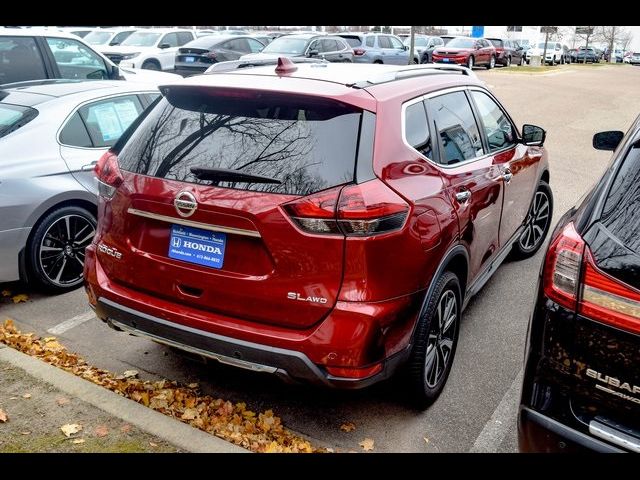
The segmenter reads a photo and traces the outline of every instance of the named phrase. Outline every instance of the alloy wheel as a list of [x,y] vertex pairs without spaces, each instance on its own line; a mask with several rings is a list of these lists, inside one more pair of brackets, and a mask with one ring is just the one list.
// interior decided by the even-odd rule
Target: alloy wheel
[[550,208],[549,198],[547,197],[546,193],[542,191],[538,191],[536,195],[525,224],[525,229],[519,239],[520,248],[525,251],[530,251],[535,249],[542,240],[546,231],[549,220]]
[[430,327],[425,357],[424,380],[428,387],[435,388],[438,383],[442,378],[452,358],[452,353],[456,336],[458,313],[457,301],[455,294],[452,290],[448,289],[443,292],[438,302],[437,310]]
[[39,246],[37,253],[41,269],[51,283],[59,287],[68,287],[76,285],[82,281],[85,255],[85,249],[93,239],[95,232],[95,224],[88,218],[78,215],[66,215],[53,222],[46,231]]

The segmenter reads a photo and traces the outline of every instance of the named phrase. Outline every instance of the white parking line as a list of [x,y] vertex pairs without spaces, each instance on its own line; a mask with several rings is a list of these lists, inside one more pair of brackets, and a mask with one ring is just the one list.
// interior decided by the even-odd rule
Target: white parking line
[[523,374],[523,370],[521,369],[490,418],[476,439],[470,452],[475,453],[493,453],[497,452],[509,429],[515,423],[517,415],[520,390]]
[[90,311],[85,313],[78,315],[58,324],[51,328],[46,331],[54,335],[59,335],[88,321],[96,317],[94,311]]

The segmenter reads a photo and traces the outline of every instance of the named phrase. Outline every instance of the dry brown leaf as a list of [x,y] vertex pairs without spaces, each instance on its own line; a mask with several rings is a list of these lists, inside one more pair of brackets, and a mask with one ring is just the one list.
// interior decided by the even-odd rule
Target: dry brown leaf
[[56,403],[60,406],[66,405],[66,404],[70,403],[70,400],[67,398],[63,397],[59,397],[58,399],[57,397]]
[[26,393],[21,396],[25,399],[30,399],[32,395],[30,393]]
[[187,388],[193,389],[197,389],[199,386],[199,384],[197,383],[191,383],[187,385],[189,387]]
[[132,427],[131,426],[130,424],[124,424],[120,429],[121,433],[123,433],[125,434],[130,432]]
[[6,290],[2,290],[1,295],[4,297],[8,297],[12,295],[11,291],[4,289]]
[[21,431],[20,433],[23,435],[29,435],[32,433],[29,431]]
[[107,426],[103,425],[100,425],[95,428],[95,433],[97,437],[104,437],[108,435],[109,434],[109,430]]
[[13,303],[18,304],[16,303],[25,302],[29,299],[28,295],[24,294],[17,294],[12,297]]
[[128,370],[123,373],[124,378],[135,378],[140,373],[136,370]]
[[154,447],[158,447],[158,444],[155,443],[150,441],[149,444],[150,446],[156,448]]
[[361,442],[359,444],[363,449],[365,451],[369,451],[373,450],[374,446],[374,440],[367,438],[366,438]]
[[191,420],[195,419],[198,415],[198,411],[196,409],[192,408],[186,408],[184,412],[180,418],[184,420]]
[[1,409],[0,410],[0,422],[4,423],[8,421],[8,417],[5,411]]
[[82,430],[83,429],[82,425],[78,424],[66,424],[61,427],[62,431],[67,438],[71,437],[71,435],[75,434]]
[[346,422],[340,425],[340,430],[346,432],[350,432],[354,431],[356,427],[354,423],[352,422]]
[[423,437],[425,442],[428,444],[429,443],[429,439],[427,437]]
[[72,443],[75,444],[81,444],[85,443],[85,439],[79,438],[72,440]]

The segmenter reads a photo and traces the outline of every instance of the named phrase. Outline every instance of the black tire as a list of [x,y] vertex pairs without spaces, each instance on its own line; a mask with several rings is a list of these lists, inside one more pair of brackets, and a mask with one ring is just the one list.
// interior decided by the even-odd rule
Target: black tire
[[372,63],[377,64],[383,64],[382,60],[376,60]]
[[[534,255],[540,248],[543,244],[548,233],[551,224],[553,209],[553,197],[552,192],[548,184],[544,181],[540,181],[527,216],[524,223],[525,229],[518,240],[514,243],[512,251],[512,258],[516,260],[526,259]],[[545,208],[542,203],[538,203],[540,195],[546,198],[547,205]]]
[[495,66],[496,61],[495,56],[492,55],[489,62],[485,67],[488,70],[494,68]]
[[468,58],[466,66],[470,69],[474,69],[473,68],[475,64],[475,60],[473,56],[471,54]]
[[54,210],[41,219],[35,228],[27,246],[29,277],[38,286],[50,293],[61,293],[78,288],[83,282],[84,250],[91,242],[95,233],[96,221],[94,214],[83,208],[76,206],[67,206]]
[[[451,369],[455,354],[458,338],[461,313],[461,292],[459,278],[453,273],[447,270],[436,281],[432,293],[419,317],[416,328],[413,347],[404,371],[406,387],[410,402],[420,408],[426,408],[434,402],[442,392]],[[454,310],[445,315],[450,301]],[[444,321],[437,321],[443,317],[449,317]]]
[[141,68],[144,69],[159,71],[161,70],[161,66],[157,60],[148,60],[144,61]]

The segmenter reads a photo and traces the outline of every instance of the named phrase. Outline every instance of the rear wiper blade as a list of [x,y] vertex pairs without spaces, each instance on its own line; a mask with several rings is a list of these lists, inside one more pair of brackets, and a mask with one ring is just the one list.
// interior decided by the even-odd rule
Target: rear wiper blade
[[282,184],[280,180],[273,178],[264,176],[254,175],[231,169],[200,167],[191,167],[190,170],[199,180],[210,180],[218,182],[226,181],[231,182],[263,183],[264,184]]

